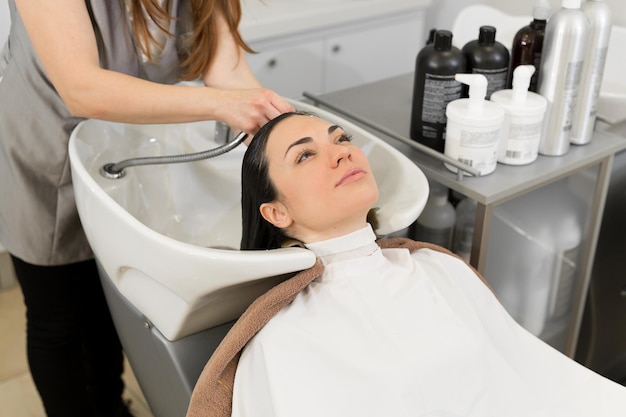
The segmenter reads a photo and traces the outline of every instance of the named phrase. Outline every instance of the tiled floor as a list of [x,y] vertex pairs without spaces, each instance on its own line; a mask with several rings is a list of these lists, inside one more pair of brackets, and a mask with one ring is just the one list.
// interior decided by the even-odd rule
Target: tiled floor
[[[25,310],[19,285],[14,284],[8,289],[0,289],[0,417],[46,417],[40,400],[29,373],[25,350]],[[124,378],[126,385],[125,397],[131,400],[131,409],[135,417],[153,417],[128,364],[126,362]],[[13,281],[5,278],[0,284]]]

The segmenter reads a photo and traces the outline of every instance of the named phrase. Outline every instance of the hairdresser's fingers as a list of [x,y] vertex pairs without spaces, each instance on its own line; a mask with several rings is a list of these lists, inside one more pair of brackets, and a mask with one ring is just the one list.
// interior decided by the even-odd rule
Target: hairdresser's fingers
[[285,112],[281,111],[277,108],[273,106],[272,107],[268,107],[266,110],[263,124],[279,116]]
[[289,102],[279,95],[274,92],[270,92],[267,96],[269,100],[264,107],[264,118],[261,122],[260,126],[286,112],[291,112],[295,110],[293,106]]
[[240,130],[252,135],[256,133],[258,129],[270,120],[285,112],[293,111],[293,106],[278,94],[268,89],[260,88],[259,89],[237,90],[221,90],[220,108],[219,118],[228,124],[232,128]]
[[289,112],[293,112],[295,109],[289,102],[282,97],[278,95],[277,95],[275,99],[272,103],[274,107],[278,112],[279,113],[272,117],[272,118],[276,117],[281,114]]

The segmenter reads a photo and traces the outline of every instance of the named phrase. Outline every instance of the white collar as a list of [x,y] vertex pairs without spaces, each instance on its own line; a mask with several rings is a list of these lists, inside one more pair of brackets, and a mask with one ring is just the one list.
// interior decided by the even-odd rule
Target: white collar
[[342,236],[322,241],[306,244],[305,247],[314,252],[317,257],[321,259],[324,264],[328,264],[334,262],[368,256],[380,250],[376,242],[376,236],[372,229],[371,225],[368,224],[361,229]]

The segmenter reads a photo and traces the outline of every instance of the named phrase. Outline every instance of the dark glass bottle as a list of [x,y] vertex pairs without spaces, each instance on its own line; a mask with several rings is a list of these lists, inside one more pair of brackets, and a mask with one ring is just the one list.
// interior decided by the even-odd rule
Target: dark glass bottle
[[414,79],[410,134],[412,139],[440,152],[444,152],[446,117],[445,112],[447,104],[451,101],[461,97],[461,83],[454,78],[455,74],[465,72],[465,58],[460,50],[452,45],[452,32],[445,30],[436,30],[433,43],[423,47],[417,55]]
[[513,72],[518,65],[535,65],[535,71],[531,79],[529,91],[537,92],[537,83],[540,71],[540,65],[546,24],[550,13],[549,4],[541,0],[537,0],[533,9],[533,21],[528,25],[520,29],[516,34],[512,42],[511,55],[511,60],[507,83],[507,88],[512,89]]
[[[487,78],[488,82],[486,98],[489,99],[492,93],[506,88],[507,79],[509,70],[510,55],[508,49],[502,44],[496,40],[496,28],[492,26],[480,26],[478,39],[470,41],[463,46],[462,50],[467,60],[467,72],[482,74]],[[463,97],[468,97],[469,87],[464,86],[463,91]]]

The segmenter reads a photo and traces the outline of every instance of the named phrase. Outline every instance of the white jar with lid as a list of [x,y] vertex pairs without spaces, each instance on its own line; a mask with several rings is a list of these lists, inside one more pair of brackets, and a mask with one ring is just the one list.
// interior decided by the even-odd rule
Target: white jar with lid
[[537,159],[539,147],[547,105],[547,100],[541,95],[528,91],[530,84],[531,78],[535,71],[535,67],[531,65],[521,65],[515,68],[513,75],[513,89],[502,90],[495,92],[490,99],[504,108],[505,112],[505,118],[498,156],[498,162],[510,165],[523,165],[531,163]]
[[[455,100],[449,103],[446,109],[447,122],[444,154],[454,159],[464,163],[478,170],[482,176],[488,174],[495,170],[497,163],[497,158],[504,116],[504,110],[498,104],[485,100],[487,88],[487,78],[481,74],[456,74],[455,78],[462,83],[469,85],[469,98]],[[457,173],[457,168],[444,162],[447,169]]]

